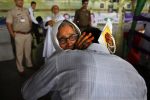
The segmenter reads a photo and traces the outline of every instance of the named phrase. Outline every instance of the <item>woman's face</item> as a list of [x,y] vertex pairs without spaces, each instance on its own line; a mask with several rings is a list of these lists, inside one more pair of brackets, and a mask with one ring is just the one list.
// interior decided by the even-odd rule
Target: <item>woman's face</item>
[[68,49],[74,49],[74,46],[78,38],[78,35],[72,27],[68,25],[66,25],[62,27],[58,30],[57,40],[58,39],[60,47],[65,50]]

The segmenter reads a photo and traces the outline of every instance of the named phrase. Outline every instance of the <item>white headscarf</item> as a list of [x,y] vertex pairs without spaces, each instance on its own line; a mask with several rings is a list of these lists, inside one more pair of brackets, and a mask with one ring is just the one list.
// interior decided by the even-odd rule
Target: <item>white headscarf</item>
[[[54,47],[58,53],[58,51],[60,51],[64,50],[59,46],[59,43],[57,37],[58,29],[62,22],[66,20],[62,20],[60,21],[59,21],[53,26],[52,31],[52,39]],[[80,29],[72,22],[68,20],[65,21],[68,21],[70,23],[75,27],[77,34],[81,35]]]
[[[51,44],[47,44],[50,46],[46,49],[49,49],[47,50],[49,55],[47,56],[51,56],[54,52],[59,52],[63,50],[60,46],[57,38],[58,29],[61,24],[61,23],[66,20],[59,20],[60,21],[56,22],[52,28],[51,35],[50,33],[51,37],[50,35],[52,43]],[[80,36],[81,33],[79,28],[72,22],[68,20],[65,21],[68,21],[68,23],[70,23],[75,27],[77,34],[79,34]],[[50,48],[51,48],[51,49],[50,50]]]
[[[47,29],[47,31],[44,43],[43,53],[43,57],[45,57],[45,59],[49,58],[51,55],[55,50],[55,47],[54,49],[53,44],[51,39],[51,35],[52,27],[49,25],[45,26],[44,24],[45,29]],[[45,25],[48,21],[52,20],[50,16],[48,16],[45,21]]]

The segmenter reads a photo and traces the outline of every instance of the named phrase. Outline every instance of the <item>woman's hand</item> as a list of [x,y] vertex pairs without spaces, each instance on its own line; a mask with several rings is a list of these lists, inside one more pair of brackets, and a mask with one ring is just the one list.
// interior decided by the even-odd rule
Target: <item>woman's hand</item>
[[75,49],[79,49],[82,50],[88,48],[86,47],[90,47],[89,46],[92,42],[94,39],[94,38],[90,32],[87,36],[85,31],[79,38],[77,41],[75,45]]

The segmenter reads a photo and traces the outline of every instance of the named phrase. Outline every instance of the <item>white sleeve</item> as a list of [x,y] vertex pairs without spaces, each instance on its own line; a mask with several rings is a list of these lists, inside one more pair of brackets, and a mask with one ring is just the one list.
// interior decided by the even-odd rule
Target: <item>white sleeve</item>
[[43,53],[43,57],[48,58],[56,51],[53,45],[53,43],[51,37],[51,33],[52,29],[49,25],[48,28],[46,36],[44,43]]
[[29,11],[31,19],[33,23],[38,24],[38,23],[35,18],[33,14],[33,12],[31,8],[29,8]]
[[57,19],[56,17],[56,21],[64,20],[65,18],[64,19],[63,15],[59,15],[59,16]]
[[48,62],[43,66],[42,67],[42,68],[31,77],[30,78],[24,85],[21,92],[22,92],[22,93],[24,100],[36,100],[41,97],[45,95],[49,92],[55,90],[57,83],[56,85],[57,81],[56,83],[57,79],[56,78],[57,72],[56,67],[56,63],[55,59],[50,59],[49,62]]

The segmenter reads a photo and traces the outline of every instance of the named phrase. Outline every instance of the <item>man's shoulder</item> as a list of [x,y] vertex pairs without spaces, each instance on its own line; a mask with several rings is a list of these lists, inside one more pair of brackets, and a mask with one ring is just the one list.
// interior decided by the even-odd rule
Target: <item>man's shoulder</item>
[[86,68],[90,66],[95,65],[94,57],[91,55],[92,54],[82,50],[67,50],[69,51],[65,51],[59,54],[55,59],[55,60],[57,63],[57,65],[56,65],[59,70],[60,70],[76,69],[77,67],[77,70],[79,66],[82,66],[83,69],[83,67]]
[[32,12],[32,8],[30,6],[28,9],[29,12]]
[[28,11],[28,8],[23,7],[23,10]]
[[89,9],[85,10],[89,13],[90,13],[90,10]]
[[82,9],[80,8],[81,9],[77,9],[76,12],[81,12]]
[[14,7],[10,9],[9,8],[8,12],[12,12],[17,10],[16,7]]
[[65,58],[66,60],[69,59],[85,59],[89,57],[90,57],[91,53],[90,55],[90,52],[88,52],[85,50],[66,50],[68,51],[64,51],[60,53],[57,57],[60,59]]

